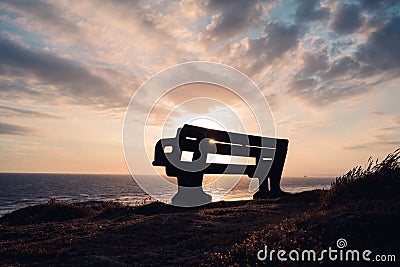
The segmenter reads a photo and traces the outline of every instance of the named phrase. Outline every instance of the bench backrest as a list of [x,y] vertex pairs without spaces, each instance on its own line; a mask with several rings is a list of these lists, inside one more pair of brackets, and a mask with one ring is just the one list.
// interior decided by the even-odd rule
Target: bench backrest
[[288,144],[288,140],[250,135],[204,128],[186,124],[178,130],[175,138],[168,138],[159,140],[156,145],[155,153],[154,166],[167,166],[167,175],[174,176],[182,170],[187,170],[193,172],[198,171],[205,174],[219,174],[223,173],[232,174],[246,174],[253,177],[257,168],[262,169],[269,169],[272,163],[277,148],[282,147],[286,149]]

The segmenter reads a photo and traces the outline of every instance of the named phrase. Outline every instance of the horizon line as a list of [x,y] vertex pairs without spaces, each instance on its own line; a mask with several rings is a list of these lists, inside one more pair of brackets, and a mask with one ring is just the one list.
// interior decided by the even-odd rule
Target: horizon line
[[[11,171],[0,171],[0,175],[3,174],[58,174],[63,175],[61,174],[68,175],[128,175],[133,176],[129,173],[115,173],[107,172],[103,173],[93,172],[33,172],[25,171],[27,172],[21,171],[23,172]],[[340,176],[341,175],[327,174],[312,174],[308,175],[287,175],[281,177],[283,178],[335,178]],[[144,176],[155,176],[152,174],[139,174],[137,175]],[[205,174],[208,175],[215,175],[213,174]],[[243,176],[247,176],[248,175],[242,174]],[[229,174],[224,174],[227,175],[231,175]]]

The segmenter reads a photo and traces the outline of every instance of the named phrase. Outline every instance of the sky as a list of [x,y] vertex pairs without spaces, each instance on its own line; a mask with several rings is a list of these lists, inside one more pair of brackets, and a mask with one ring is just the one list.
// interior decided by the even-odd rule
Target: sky
[[[42,1],[0,0],[0,172],[128,173],[123,154],[122,133],[125,112],[131,97],[140,85],[155,74],[173,65],[190,61],[211,61],[232,66],[252,79],[268,101],[275,121],[276,135],[291,140],[284,172],[284,176],[335,176],[343,174],[356,165],[364,165],[369,157],[380,158],[400,147],[400,111],[399,98],[400,66],[400,1],[361,0],[357,1],[331,0],[280,0],[252,1],[239,0],[123,1]],[[174,129],[196,116],[220,116],[218,120],[229,130],[236,130],[229,121],[233,117],[217,103],[207,110],[203,110],[200,98],[198,105],[187,105],[186,111],[175,114],[170,125]],[[165,118],[181,103],[199,94],[205,97],[207,90],[198,86],[186,88],[172,100],[167,98],[159,108]]]

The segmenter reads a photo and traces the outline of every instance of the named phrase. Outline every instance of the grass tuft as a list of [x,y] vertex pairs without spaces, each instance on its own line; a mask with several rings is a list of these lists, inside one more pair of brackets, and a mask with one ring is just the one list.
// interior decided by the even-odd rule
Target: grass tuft
[[392,153],[388,154],[386,158],[382,161],[374,160],[370,157],[365,168],[358,166],[354,168],[345,174],[337,178],[332,184],[331,188],[321,203],[323,207],[328,208],[352,206],[360,203],[360,201],[367,203],[384,199],[388,201],[392,198],[398,198],[400,185],[400,149],[398,149]]
[[[298,216],[273,224],[265,225],[261,230],[255,231],[247,238],[235,244],[226,251],[213,254],[203,265],[208,266],[214,265],[223,266],[262,266],[266,265],[279,266],[297,266],[296,262],[282,262],[273,257],[272,262],[268,259],[262,262],[257,259],[257,252],[267,246],[269,251],[274,250],[284,250],[288,253],[293,250],[301,251],[312,249],[318,253],[329,247],[336,248],[336,241],[340,238],[346,238],[350,248],[369,249],[376,253],[397,254],[400,235],[398,228],[400,224],[400,161],[400,148],[393,153],[390,153],[382,162],[374,161],[370,158],[365,169],[360,166],[354,168],[344,175],[337,178],[328,192],[314,208]],[[313,264],[333,264],[326,259]]]

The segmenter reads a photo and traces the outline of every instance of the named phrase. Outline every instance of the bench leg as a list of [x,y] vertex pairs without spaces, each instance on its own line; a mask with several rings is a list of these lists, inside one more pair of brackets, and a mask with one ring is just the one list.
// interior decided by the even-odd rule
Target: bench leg
[[[270,170],[267,177],[263,181],[259,186],[259,189],[253,196],[254,199],[260,199],[281,196],[287,194],[280,188],[280,183],[284,165],[287,153],[287,142],[281,142],[277,142],[276,150],[273,162]],[[268,187],[268,177],[270,180],[270,190]],[[259,181],[260,183],[260,178]]]
[[191,172],[187,172],[181,171],[177,176],[177,178],[178,186],[185,187],[202,187],[203,175],[202,173]]
[[268,198],[270,194],[269,193],[268,182],[268,178],[265,178],[262,182],[261,179],[257,179],[259,180],[259,187],[257,192],[253,195],[253,199],[261,199]]
[[202,186],[203,174],[201,173],[195,173],[185,172],[177,175],[178,185],[178,191],[172,199],[171,204],[179,206],[197,206],[206,204],[212,202],[212,196],[207,194],[203,190]]

